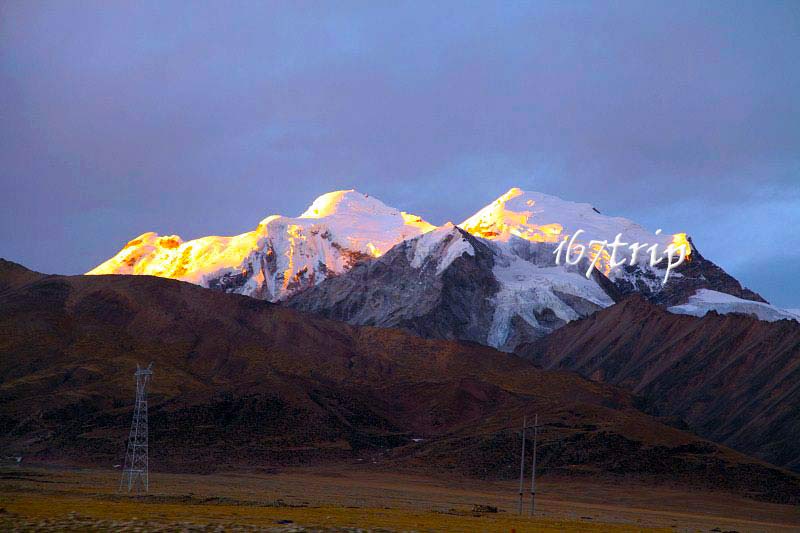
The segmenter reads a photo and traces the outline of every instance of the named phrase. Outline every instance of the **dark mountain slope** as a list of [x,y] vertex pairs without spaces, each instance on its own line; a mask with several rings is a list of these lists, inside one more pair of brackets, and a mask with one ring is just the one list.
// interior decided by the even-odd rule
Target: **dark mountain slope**
[[788,320],[767,322],[740,315],[719,315],[712,312],[701,318],[672,314],[637,295],[582,320],[571,323],[545,338],[519,349],[519,353],[531,358],[545,368],[574,370],[594,380],[623,386],[651,400],[661,414],[679,416],[701,435],[782,466],[800,471],[800,323]]
[[637,410],[632,397],[620,389],[587,381],[572,373],[543,371],[521,358],[476,345],[427,340],[397,330],[352,327],[245,297],[215,292],[182,282],[142,276],[61,277],[27,275],[15,265],[2,261],[0,304],[0,445],[4,453],[22,454],[25,460],[51,460],[108,465],[120,460],[131,415],[135,363],[154,361],[151,401],[151,463],[155,469],[203,470],[316,461],[336,461],[375,458],[382,464],[434,470],[448,468],[470,475],[500,478],[515,477],[518,442],[516,427],[523,414],[540,413],[544,424],[541,461],[545,471],[573,474],[627,475],[727,489],[774,501],[798,502],[799,477],[660,423]]

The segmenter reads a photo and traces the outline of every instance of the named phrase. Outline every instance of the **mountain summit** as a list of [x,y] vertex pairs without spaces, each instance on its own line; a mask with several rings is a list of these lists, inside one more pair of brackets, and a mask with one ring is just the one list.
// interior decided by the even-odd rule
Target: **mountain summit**
[[[506,350],[541,336],[569,322],[609,306],[626,294],[639,293],[675,312],[722,308],[704,295],[721,293],[747,301],[763,303],[763,299],[703,257],[685,233],[654,234],[629,219],[604,215],[589,204],[565,201],[553,196],[513,188],[457,226],[448,223],[438,228],[419,217],[388,206],[379,200],[353,190],[335,191],[321,195],[297,218],[269,215],[253,231],[232,237],[205,237],[184,242],[179,236],[146,233],[128,243],[119,253],[87,274],[145,274],[180,279],[214,289],[275,301],[356,324],[402,327],[426,336],[471,340]],[[644,252],[634,262],[626,247],[621,254],[629,263],[612,270],[608,251],[587,246],[588,255],[577,265],[556,264],[554,250],[581,229],[580,241],[612,240],[620,233],[626,242],[657,244],[662,250],[671,243],[687,245],[692,260],[678,268],[664,286],[664,265],[650,266]],[[750,309],[740,305],[726,309]]]
[[183,280],[211,288],[277,301],[299,290],[313,286],[332,274],[342,273],[361,260],[381,255],[398,243],[431,230],[435,227],[419,217],[389,207],[378,200],[353,190],[329,192],[320,196],[297,218],[273,215],[266,218],[252,231],[233,237],[208,236],[184,242],[178,235],[161,236],[152,232],[143,234],[128,243],[114,256],[86,274],[142,274]]
[[671,235],[656,235],[630,220],[624,218],[604,216],[595,208],[589,204],[566,201],[554,196],[513,188],[460,224],[462,228],[474,235],[491,240],[507,242],[515,237],[534,242],[559,243],[565,236],[570,236],[580,229],[585,231],[586,241],[593,239],[605,239],[612,241],[616,233],[621,233],[629,242],[645,242],[667,244],[674,239]]

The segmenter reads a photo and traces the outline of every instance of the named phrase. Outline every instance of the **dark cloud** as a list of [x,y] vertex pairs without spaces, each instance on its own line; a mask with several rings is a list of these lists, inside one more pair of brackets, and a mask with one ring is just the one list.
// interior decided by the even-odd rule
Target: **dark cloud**
[[298,214],[318,193],[351,186],[437,222],[461,220],[513,185],[592,203],[604,212],[631,217],[651,227],[689,230],[705,253],[777,304],[800,307],[800,283],[787,266],[770,269],[766,256],[786,266],[797,256],[800,203],[800,11],[796,2],[633,2],[465,4],[291,3],[114,3],[6,2],[0,8],[0,254],[46,272],[83,272],[112,254],[131,237],[149,229],[191,237],[247,231],[268,213]]

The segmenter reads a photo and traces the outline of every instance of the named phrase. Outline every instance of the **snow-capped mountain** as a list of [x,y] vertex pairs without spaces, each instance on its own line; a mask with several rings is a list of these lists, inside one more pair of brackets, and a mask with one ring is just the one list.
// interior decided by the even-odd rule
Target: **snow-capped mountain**
[[[355,324],[402,327],[426,336],[472,340],[507,350],[614,303],[627,293],[641,293],[652,301],[681,313],[688,307],[700,313],[696,295],[702,290],[717,291],[746,302],[769,304],[701,255],[685,233],[654,233],[626,218],[605,216],[589,204],[570,202],[548,195],[513,188],[460,224],[435,227],[417,216],[404,213],[356,191],[336,191],[318,197],[300,217],[269,216],[252,231],[235,237],[207,237],[183,242],[179,237],[146,233],[126,245],[118,254],[88,273],[148,274],[181,279],[208,287],[274,301]],[[651,266],[644,251],[634,259],[629,248],[621,248],[616,258],[627,263],[612,269],[610,252],[587,246],[587,256],[576,265],[556,264],[556,248],[582,229],[581,242],[612,240],[620,233],[624,242],[660,246],[683,246],[690,252],[686,262],[674,270],[664,284],[665,262]],[[723,312],[742,308],[706,299],[707,307]],[[597,253],[595,269],[589,266]]]
[[673,242],[684,242],[685,234],[656,234],[626,218],[605,216],[590,204],[565,201],[554,196],[513,188],[463,222],[459,226],[473,235],[498,242],[512,242],[516,240],[556,244],[580,230],[585,231],[580,240],[586,243],[594,239],[612,241],[619,232],[627,242],[658,244],[664,247]]
[[[569,322],[609,306],[626,294],[636,291],[665,306],[684,304],[699,289],[707,288],[725,292],[745,300],[762,300],[701,255],[685,234],[656,234],[625,218],[604,216],[589,204],[568,202],[545,194],[527,192],[514,188],[456,227],[446,226],[400,244],[381,257],[361,265],[310,290],[296,294],[286,302],[290,306],[354,324],[403,327],[425,336],[470,340],[510,351],[520,344],[542,336]],[[612,269],[609,254],[599,256],[596,269],[590,268],[591,253],[577,265],[556,264],[554,252],[563,239],[571,237],[579,229],[584,231],[580,241],[611,240],[621,233],[625,242],[665,246],[687,244],[691,260],[677,268],[665,285],[663,265],[650,266],[647,255],[641,255],[631,264],[631,251],[624,249],[617,259],[627,258],[629,264]]]
[[432,230],[434,226],[416,216],[389,207],[376,199],[352,190],[331,192],[318,197],[300,217],[293,218],[277,215],[270,216],[261,221],[255,230],[233,237],[212,236],[186,241],[176,235],[162,236],[152,232],[143,234],[131,241],[113,257],[86,274],[143,274],[179,279],[211,288],[277,301],[297,291],[313,286],[332,274],[340,274],[362,260],[381,255],[398,243]]
[[[585,262],[581,267],[585,275],[592,264],[608,278],[623,285],[634,283],[636,292],[661,292],[667,260],[663,253],[671,245],[676,247],[683,246],[687,261],[691,260],[693,248],[685,233],[665,234],[659,230],[652,232],[626,218],[605,216],[590,204],[565,201],[554,196],[512,188],[506,193],[461,223],[460,227],[474,235],[493,242],[499,250],[526,260],[533,254],[546,258],[557,255],[557,245],[576,235],[577,241],[586,247]],[[624,246],[619,247],[613,257],[606,246],[590,245],[594,240],[612,242],[618,234]],[[662,261],[654,266],[649,265],[650,254],[646,251],[653,245],[657,246],[657,252]],[[567,264],[562,254],[559,261],[544,261],[554,267]],[[634,243],[639,244],[639,250],[635,255],[630,247]],[[624,269],[611,263],[623,263]]]

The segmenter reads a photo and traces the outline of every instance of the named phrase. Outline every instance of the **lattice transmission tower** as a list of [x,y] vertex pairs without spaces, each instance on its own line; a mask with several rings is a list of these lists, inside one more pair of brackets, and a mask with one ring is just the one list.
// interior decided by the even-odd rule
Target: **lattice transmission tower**
[[138,364],[135,375],[136,381],[136,398],[133,418],[130,431],[122,476],[120,483],[120,491],[140,493],[149,491],[148,435],[148,415],[146,387],[152,372],[152,361],[147,368],[140,368]]

